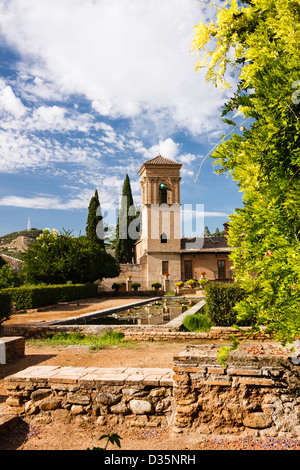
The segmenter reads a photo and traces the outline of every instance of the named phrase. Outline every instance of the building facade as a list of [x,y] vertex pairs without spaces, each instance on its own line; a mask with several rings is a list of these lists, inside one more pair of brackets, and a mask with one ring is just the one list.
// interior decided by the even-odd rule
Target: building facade
[[[181,224],[180,171],[182,164],[159,155],[145,162],[139,170],[141,188],[142,218],[142,229],[140,237],[135,244],[134,264],[121,265],[121,273],[118,279],[110,280],[110,282],[125,282],[129,277],[132,282],[140,282],[142,290],[150,290],[153,282],[160,282],[164,287],[165,279],[168,279],[168,287],[173,290],[177,281],[186,281],[190,279],[199,279],[203,277],[209,280],[227,280],[231,278],[230,263],[228,256],[232,248],[228,247],[226,236],[212,236],[188,238],[181,237]],[[228,225],[224,224],[225,230]]]

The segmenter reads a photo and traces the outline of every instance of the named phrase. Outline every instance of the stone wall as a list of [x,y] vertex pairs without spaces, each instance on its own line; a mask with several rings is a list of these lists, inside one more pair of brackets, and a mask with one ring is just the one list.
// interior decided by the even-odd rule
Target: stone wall
[[69,420],[80,415],[85,421],[95,422],[101,426],[111,426],[124,425],[128,427],[142,426],[159,427],[169,427],[173,411],[172,389],[173,391],[172,370],[168,369],[136,368],[96,368],[45,366],[33,366],[6,378],[7,396],[5,414],[15,414],[38,415],[39,423],[48,423],[57,419]]
[[300,382],[299,359],[295,360],[288,349],[282,349],[278,345],[250,343],[231,355],[224,369],[217,360],[217,347],[212,344],[197,346],[187,346],[174,357],[174,369],[146,368],[96,368],[47,366],[33,366],[6,378],[7,397],[5,414],[36,415],[40,423],[47,423],[57,419],[64,419],[68,421],[73,418],[96,422],[99,426],[154,427],[168,427],[175,432],[194,432],[198,435],[227,435],[292,438],[300,438]]
[[[106,331],[115,330],[123,333],[125,340],[140,341],[173,341],[174,339],[182,341],[198,340],[202,342],[221,341],[229,341],[232,335],[241,340],[250,329],[246,327],[240,328],[240,332],[230,327],[212,327],[209,332],[182,332],[180,327],[173,327],[150,325],[119,325],[121,326],[110,325],[32,325],[10,324],[12,325],[2,325],[0,328],[0,334],[10,336],[24,336],[24,338],[43,338],[49,333],[55,334],[62,333],[69,334],[75,332],[79,332],[88,335],[101,335]],[[265,337],[263,331],[260,333],[256,333],[255,338],[263,341],[267,341],[270,339]]]
[[231,355],[224,369],[217,360],[217,347],[212,345],[187,347],[174,358],[174,405],[176,410],[174,428],[178,432],[194,429],[203,434],[232,434],[292,438],[300,438],[300,370],[289,351],[272,345],[254,345],[250,344]]

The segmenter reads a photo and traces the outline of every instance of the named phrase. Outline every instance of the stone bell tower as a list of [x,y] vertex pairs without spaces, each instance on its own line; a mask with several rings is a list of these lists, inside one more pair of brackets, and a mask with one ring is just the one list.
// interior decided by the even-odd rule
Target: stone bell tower
[[180,171],[182,164],[158,155],[158,156],[145,162],[142,166],[139,171],[142,195],[141,199],[142,205],[142,232],[140,240],[136,243],[136,258],[138,263],[143,262],[147,271],[147,287],[151,288],[151,283],[157,281],[163,284],[164,279],[168,279],[170,284],[170,288],[174,288],[174,283],[181,279],[180,254],[181,245],[180,198]]

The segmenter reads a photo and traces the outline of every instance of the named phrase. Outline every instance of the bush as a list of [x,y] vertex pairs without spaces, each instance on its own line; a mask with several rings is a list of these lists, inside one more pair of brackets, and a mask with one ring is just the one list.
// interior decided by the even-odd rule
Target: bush
[[202,279],[198,280],[198,285],[204,287],[209,281],[206,279]]
[[159,288],[163,286],[162,285],[160,282],[156,282],[152,283],[151,287],[155,288]]
[[11,296],[7,293],[0,293],[0,324],[5,321],[9,319],[11,313],[12,307]]
[[184,285],[185,284],[181,281],[179,281],[175,283],[175,286],[178,287],[183,287]]
[[251,320],[239,321],[234,307],[237,303],[246,297],[246,291],[237,284],[208,283],[205,287],[207,313],[212,322],[217,326],[231,326],[235,324],[241,326],[249,326],[253,323]]
[[136,292],[140,286],[141,288],[141,284],[137,282],[133,282],[131,286]]
[[14,270],[6,264],[4,264],[4,265],[0,267],[0,289],[12,287],[17,287],[21,285],[22,283],[22,274]]
[[196,280],[192,279],[191,279],[187,281],[186,284],[187,285],[192,287],[193,288],[196,286],[197,282]]
[[112,289],[116,291],[117,293],[123,286],[123,284],[121,283],[116,283],[116,282],[112,284]]
[[79,285],[69,285],[34,286],[23,286],[15,288],[2,289],[1,293],[9,295],[12,303],[16,310],[21,310],[41,307],[56,304],[59,302],[63,302],[75,300],[83,298],[94,297],[97,295],[97,285],[93,284]]
[[197,314],[193,314],[185,316],[183,320],[183,325],[185,330],[190,331],[210,331],[212,324],[211,320],[204,314],[202,313],[195,313]]

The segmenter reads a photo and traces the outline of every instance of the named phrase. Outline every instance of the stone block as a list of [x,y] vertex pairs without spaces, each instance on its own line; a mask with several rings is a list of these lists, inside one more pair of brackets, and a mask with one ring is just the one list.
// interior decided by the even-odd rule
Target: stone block
[[270,416],[260,412],[255,412],[257,413],[251,413],[246,416],[243,421],[243,425],[246,427],[257,429],[262,429],[270,427],[272,423],[272,420]]
[[143,415],[149,413],[150,413],[153,411],[153,407],[151,402],[146,400],[132,399],[129,404],[131,410],[134,414]]
[[42,399],[46,398],[52,394],[52,393],[51,389],[40,389],[33,391],[30,396],[31,401],[35,402],[38,401],[42,400]]

